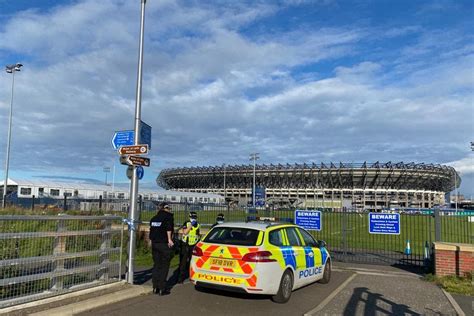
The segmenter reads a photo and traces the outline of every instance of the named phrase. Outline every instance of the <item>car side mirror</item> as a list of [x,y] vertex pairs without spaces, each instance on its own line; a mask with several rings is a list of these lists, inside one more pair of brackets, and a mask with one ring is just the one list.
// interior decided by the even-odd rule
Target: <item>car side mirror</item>
[[322,240],[318,240],[318,247],[321,248],[325,248],[327,246],[326,242]]

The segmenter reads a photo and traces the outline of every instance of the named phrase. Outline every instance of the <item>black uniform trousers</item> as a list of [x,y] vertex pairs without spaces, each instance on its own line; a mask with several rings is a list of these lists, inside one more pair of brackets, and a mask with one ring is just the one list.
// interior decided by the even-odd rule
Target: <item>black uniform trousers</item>
[[166,281],[168,273],[173,252],[173,249],[169,248],[167,243],[160,243],[152,242],[152,255],[154,263],[152,274],[152,278],[153,288],[160,290],[166,290]]
[[178,281],[181,282],[185,280],[189,275],[190,262],[192,255],[194,245],[190,245],[182,241],[182,245],[180,253],[179,272]]

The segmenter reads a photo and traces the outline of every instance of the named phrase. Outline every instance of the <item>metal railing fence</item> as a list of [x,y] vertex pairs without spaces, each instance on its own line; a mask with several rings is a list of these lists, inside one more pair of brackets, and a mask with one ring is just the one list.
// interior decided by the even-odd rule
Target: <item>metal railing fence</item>
[[27,302],[80,289],[104,284],[120,280],[122,268],[122,254],[124,235],[124,225],[121,217],[115,216],[30,216],[0,216],[0,308]]
[[[401,211],[401,235],[376,235],[368,233],[368,212],[355,212],[341,208],[320,208],[323,214],[322,219],[322,231],[311,231],[315,238],[325,240],[331,251],[335,260],[373,264],[418,266],[425,266],[430,264],[432,242],[437,241],[468,243],[474,243],[474,211],[467,210],[455,212],[438,209],[414,209]],[[202,232],[206,233],[206,228],[215,223],[218,213],[224,214],[226,221],[244,221],[250,218],[265,217],[273,218],[280,221],[294,221],[295,209],[269,208],[258,208],[255,213],[248,207],[198,203],[177,203],[168,201],[172,208],[174,214],[175,226],[181,226],[188,218],[189,212],[194,211],[198,213],[199,221],[203,228]],[[127,218],[129,201],[121,199],[87,200],[69,197],[62,200],[56,200],[56,208],[72,213],[79,210],[81,214],[91,214],[98,209],[99,213],[110,212]],[[139,200],[140,220],[144,226],[156,212],[157,205],[160,201]],[[34,208],[33,213],[38,210]]]
[[[60,197],[42,196],[37,197],[33,196],[28,198],[7,198],[7,206],[12,207],[16,207],[24,209],[28,209],[34,211],[41,211],[56,210],[67,211],[71,210],[85,212],[103,211],[110,214],[124,212],[128,212],[130,203],[129,199],[115,198],[109,198],[100,196],[96,199],[90,198],[85,198],[69,196]],[[151,211],[155,210],[159,201],[146,200],[140,194],[138,201],[138,206],[141,211]]]
[[[436,225],[435,212],[405,212],[400,214],[400,235],[369,234],[368,212],[354,212],[340,209],[334,211],[322,210],[322,230],[310,232],[317,239],[326,241],[334,260],[348,262],[388,265],[397,265],[419,267],[425,267],[430,264],[432,242],[439,241],[466,243],[472,243],[474,234],[474,212],[467,211],[455,213],[451,212],[440,212],[436,215],[440,224]],[[199,223],[205,228],[215,223],[216,218],[219,213],[224,214],[226,222],[269,218],[277,221],[294,222],[295,209],[269,209],[233,208],[226,205],[184,204],[171,204],[176,226],[179,226],[187,220],[190,211],[197,211]],[[156,212],[141,212],[141,220],[146,224]]]

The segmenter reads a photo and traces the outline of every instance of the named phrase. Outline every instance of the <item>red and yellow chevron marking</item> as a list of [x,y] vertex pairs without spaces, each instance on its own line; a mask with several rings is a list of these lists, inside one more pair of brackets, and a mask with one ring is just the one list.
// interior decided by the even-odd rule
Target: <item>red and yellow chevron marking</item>
[[[201,248],[204,255],[196,260],[196,265],[198,268],[213,271],[223,271],[228,273],[251,274],[255,268],[256,264],[242,261],[243,256],[248,253],[258,251],[259,247],[249,247],[251,248],[231,246],[213,245],[207,245],[201,242],[196,245]],[[224,260],[235,260],[236,265],[231,267],[213,264],[211,258],[220,258]]]
[[247,284],[251,287],[256,287],[257,282],[257,278],[256,274],[253,274],[250,278],[246,279]]
[[[258,279],[257,274],[252,274],[256,266],[256,263],[243,261],[242,259],[245,254],[258,251],[260,247],[245,247],[218,245],[208,245],[200,241],[197,245],[203,252],[203,256],[196,259],[196,265],[199,270],[199,274],[191,269],[190,272],[191,278],[210,281],[219,283],[223,283],[237,285],[242,285],[254,288],[257,284]],[[240,275],[244,274],[251,276],[247,278],[238,278],[229,276],[217,275],[211,273],[214,272],[225,272],[231,275]],[[235,261],[231,266],[224,266],[216,263],[216,258],[222,259],[223,262]],[[210,272],[209,274],[204,272],[206,270]]]
[[197,243],[200,244],[200,248],[202,249],[204,255],[197,260],[196,263],[196,264],[198,268],[202,268],[203,266],[212,254],[212,252],[216,249],[220,247],[215,245],[210,245],[206,248],[205,249],[202,243]]

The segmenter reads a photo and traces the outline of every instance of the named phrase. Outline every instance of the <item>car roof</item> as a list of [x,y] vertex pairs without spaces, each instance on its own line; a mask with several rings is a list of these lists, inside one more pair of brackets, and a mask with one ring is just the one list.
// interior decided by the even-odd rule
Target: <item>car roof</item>
[[297,225],[290,223],[279,222],[263,221],[252,221],[248,222],[226,222],[222,224],[217,225],[217,227],[246,228],[264,231],[268,228],[270,227],[279,226],[291,226],[296,227]]

